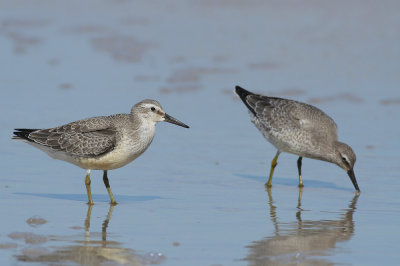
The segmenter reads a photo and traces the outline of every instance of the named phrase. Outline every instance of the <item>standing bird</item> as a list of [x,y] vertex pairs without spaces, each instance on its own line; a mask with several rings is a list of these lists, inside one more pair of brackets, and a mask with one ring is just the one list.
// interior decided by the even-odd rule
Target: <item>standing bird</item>
[[353,169],[356,160],[356,156],[351,147],[344,143],[338,141],[337,131],[337,127],[334,121],[321,110],[308,104],[286,99],[264,96],[252,93],[236,85],[236,93],[242,100],[249,110],[251,120],[269,142],[277,148],[277,152],[271,163],[271,167],[268,181],[265,186],[271,187],[273,173],[276,166],[278,157],[281,152],[288,152],[299,156],[297,163],[299,176],[299,187],[303,187],[302,175],[301,174],[302,158],[304,157],[321,160],[333,163],[345,170],[350,178],[357,192],[360,192]]
[[37,148],[41,149],[53,158],[65,161],[76,165],[87,170],[85,180],[89,205],[93,204],[90,185],[91,184],[90,175],[91,170],[104,170],[103,180],[109,195],[112,205],[117,204],[112,193],[107,175],[107,171],[121,167],[131,162],[142,154],[150,146],[155,134],[155,126],[157,122],[163,121],[171,123],[187,128],[190,128],[183,123],[165,113],[158,101],[146,99],[136,104],[132,108],[130,114],[117,114],[109,116],[102,116],[75,121],[68,124],[53,128],[45,129],[15,129],[13,139],[23,140]]

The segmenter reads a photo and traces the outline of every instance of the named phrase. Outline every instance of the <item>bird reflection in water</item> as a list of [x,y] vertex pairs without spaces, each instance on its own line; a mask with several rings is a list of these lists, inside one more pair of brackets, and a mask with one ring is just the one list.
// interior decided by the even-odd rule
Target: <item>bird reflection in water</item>
[[[106,247],[108,243],[107,242],[107,228],[115,205],[110,205],[110,207],[106,218],[103,222],[102,227],[102,239],[100,242],[100,244],[104,247]],[[88,208],[85,221],[85,241],[82,243],[87,244],[93,243],[90,240],[90,230],[89,232],[90,226],[91,214],[93,206],[94,205],[88,205]]]
[[[93,205],[88,205],[85,222],[84,221],[85,231],[83,240],[71,240],[71,236],[52,236],[52,239],[58,242],[62,241],[66,241],[70,244],[50,250],[46,248],[38,249],[35,254],[35,249],[30,248],[29,251],[16,256],[19,261],[30,262],[38,262],[59,265],[63,265],[73,263],[73,265],[137,265],[158,264],[165,261],[165,256],[154,253],[149,253],[145,256],[136,254],[134,250],[127,248],[123,248],[123,243],[107,240],[107,230],[115,205],[110,205],[107,216],[102,224],[101,240],[99,238],[100,234],[97,232],[90,232],[91,214]],[[76,239],[82,238],[82,236],[74,237]]]
[[267,188],[269,202],[270,218],[274,226],[274,235],[252,243],[248,246],[249,254],[244,260],[249,262],[249,265],[326,265],[334,264],[323,257],[328,256],[337,243],[347,241],[351,238],[354,233],[354,226],[353,215],[356,209],[356,205],[359,195],[355,195],[350,202],[348,208],[343,211],[338,220],[304,220],[300,217],[303,211],[301,207],[302,188],[299,189],[299,193],[296,216],[296,221],[292,222],[282,222],[278,221],[277,208],[274,204],[270,188]]

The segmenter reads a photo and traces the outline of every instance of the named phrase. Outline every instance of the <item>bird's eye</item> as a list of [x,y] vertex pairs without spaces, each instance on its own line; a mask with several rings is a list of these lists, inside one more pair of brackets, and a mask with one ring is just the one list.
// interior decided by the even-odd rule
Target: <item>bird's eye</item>
[[155,107],[151,107],[151,111],[155,112],[154,111],[156,110]]
[[346,164],[350,164],[349,163],[345,157],[342,157],[342,162]]

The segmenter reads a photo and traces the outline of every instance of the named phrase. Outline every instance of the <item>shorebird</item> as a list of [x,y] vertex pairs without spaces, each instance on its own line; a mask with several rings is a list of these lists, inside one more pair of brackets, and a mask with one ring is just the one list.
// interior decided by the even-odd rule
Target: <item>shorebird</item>
[[337,130],[337,126],[333,119],[317,108],[311,105],[297,101],[280,98],[264,96],[250,92],[236,85],[236,93],[248,108],[251,120],[263,135],[277,150],[277,152],[271,163],[271,167],[268,181],[265,186],[271,187],[273,173],[276,166],[278,157],[281,152],[291,153],[299,156],[297,163],[299,178],[299,187],[303,187],[301,170],[303,157],[326,161],[337,165],[346,171],[358,194],[360,192],[353,169],[356,160],[356,156],[351,147],[344,143],[338,141]]
[[155,126],[157,122],[163,121],[171,123],[187,128],[190,128],[185,124],[165,113],[161,106],[157,101],[148,99],[139,102],[133,106],[129,114],[119,114],[89,118],[73,122],[57,127],[45,129],[15,129],[13,139],[23,140],[47,153],[50,157],[68,162],[76,165],[86,170],[85,183],[87,191],[89,205],[93,204],[90,185],[91,184],[90,175],[91,170],[103,170],[103,180],[109,195],[112,205],[117,204],[110,187],[107,172],[108,170],[117,169],[131,162],[141,155],[150,146],[155,134]]

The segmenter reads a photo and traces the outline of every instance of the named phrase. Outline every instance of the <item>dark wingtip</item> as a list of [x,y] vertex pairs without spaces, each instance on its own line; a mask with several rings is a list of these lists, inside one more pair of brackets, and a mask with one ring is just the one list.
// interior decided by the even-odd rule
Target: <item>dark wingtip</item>
[[248,95],[253,95],[255,94],[239,86],[236,86],[235,89],[236,94],[237,94],[246,106],[253,114],[254,115],[256,115],[256,113],[253,108],[249,105],[246,99]]
[[29,134],[32,132],[39,130],[40,129],[25,129],[17,128],[19,129],[14,129],[15,131],[13,132],[14,136],[12,136],[12,139],[24,139],[29,141],[33,141],[29,139]]
[[243,88],[239,86],[235,86],[235,91],[238,96],[243,100],[247,97],[246,96],[254,94],[250,92]]

